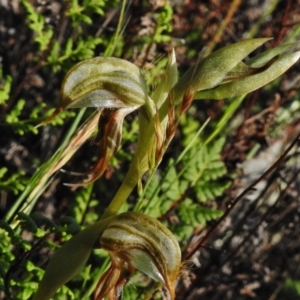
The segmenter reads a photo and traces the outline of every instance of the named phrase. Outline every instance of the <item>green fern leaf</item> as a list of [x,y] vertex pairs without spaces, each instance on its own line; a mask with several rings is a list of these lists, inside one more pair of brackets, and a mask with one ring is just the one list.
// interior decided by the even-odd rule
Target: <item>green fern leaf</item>
[[0,67],[0,105],[6,104],[4,103],[9,99],[10,89],[11,91],[12,77],[10,76],[6,76],[3,84],[2,79],[2,70]]
[[299,280],[295,280],[290,278],[287,278],[285,282],[285,288],[292,289],[296,292],[299,297],[300,295],[300,282]]
[[195,147],[191,148],[183,159],[184,168],[182,172],[182,176],[185,180],[190,182],[190,186],[194,191],[200,202],[205,202],[210,199],[214,199],[215,197],[219,196],[229,187],[230,183],[228,182],[223,183],[215,182],[227,173],[224,163],[220,159],[222,148],[225,142],[224,137],[215,141],[214,143],[206,145],[199,141]]
[[187,225],[191,225],[191,226],[195,227],[201,224],[205,226],[207,222],[216,219],[220,217],[223,213],[222,211],[202,206],[198,205],[198,204],[193,202],[190,198],[187,198],[180,202],[180,203],[177,209],[178,209],[178,214],[182,222]]

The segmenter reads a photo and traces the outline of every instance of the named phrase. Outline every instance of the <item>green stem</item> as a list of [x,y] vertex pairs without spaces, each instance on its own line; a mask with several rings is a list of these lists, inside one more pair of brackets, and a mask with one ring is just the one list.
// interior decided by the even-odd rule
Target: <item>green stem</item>
[[[196,134],[193,137],[187,146],[183,150],[179,156],[166,170],[161,180],[163,182],[165,181],[168,176],[170,171],[181,161],[187,152],[191,149],[195,142],[209,122],[210,120],[211,119],[207,119],[204,124],[200,127]],[[144,201],[143,201],[145,193],[149,184],[150,184],[152,177],[148,180],[143,193],[139,198],[138,202],[135,206],[134,211],[140,211],[143,207],[143,212],[145,213],[147,209],[150,205],[150,202],[154,199],[155,199],[161,189],[160,185],[157,186],[153,192],[150,198],[148,199],[147,204],[144,204]],[[178,173],[178,178],[184,173],[182,172]],[[171,188],[171,182],[168,188],[167,186],[167,190],[170,186]]]
[[208,144],[210,141],[214,139],[216,135],[218,135],[221,130],[222,130],[229,120],[240,106],[245,97],[245,95],[241,96],[232,98],[232,101],[229,106],[226,110],[224,114],[215,127],[215,129],[208,137],[204,142],[204,144]]
[[153,141],[154,133],[154,128],[152,123],[147,121],[141,114],[140,117],[140,131],[138,143],[136,152],[132,162],[128,171],[121,185],[116,194],[103,215],[101,219],[111,216],[116,215],[122,206],[126,201],[133,190],[144,174],[148,169],[148,157],[150,142]]
[[121,36],[122,26],[124,23],[124,16],[126,5],[127,0],[123,0],[122,3],[120,14],[116,31],[111,44],[110,42],[104,53],[104,56],[110,56],[113,54],[116,47],[119,41]]
[[93,278],[93,282],[85,289],[83,289],[84,293],[81,299],[90,299],[91,296],[95,290],[96,287],[99,280],[105,271],[108,267],[110,263],[110,256],[106,257],[104,261],[98,269],[96,270],[95,271]]
[[[156,116],[154,111],[152,109],[151,104],[147,102],[146,113],[142,110],[140,111],[139,120],[139,126],[140,130],[138,143],[135,155],[128,171],[121,185],[113,199],[105,211],[101,219],[111,216],[116,215],[122,206],[126,201],[132,192],[135,187],[141,179],[144,174],[149,170],[149,161],[151,152],[156,150],[155,148],[155,128],[154,124]],[[168,110],[168,104],[166,100],[161,106],[158,112],[155,113],[160,117],[159,118],[158,122],[162,123],[167,116]],[[149,111],[153,115],[149,117]],[[154,169],[158,166],[156,165]]]

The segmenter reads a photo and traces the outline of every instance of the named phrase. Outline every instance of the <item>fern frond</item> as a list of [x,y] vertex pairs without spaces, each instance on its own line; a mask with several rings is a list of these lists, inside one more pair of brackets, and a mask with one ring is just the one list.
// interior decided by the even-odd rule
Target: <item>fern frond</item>
[[2,72],[2,68],[0,68],[0,105],[1,105],[5,104],[8,99],[9,99],[9,95],[11,90],[12,78],[13,77],[8,75],[6,76],[5,76],[4,80],[2,79],[3,75]]
[[50,28],[46,28],[45,22],[45,18],[36,11],[32,5],[28,0],[22,0],[21,2],[25,8],[27,12],[27,20],[29,21],[29,25],[28,26],[34,33],[35,34],[34,41],[39,44],[39,50],[44,51],[47,47],[48,46],[53,34],[53,30]]

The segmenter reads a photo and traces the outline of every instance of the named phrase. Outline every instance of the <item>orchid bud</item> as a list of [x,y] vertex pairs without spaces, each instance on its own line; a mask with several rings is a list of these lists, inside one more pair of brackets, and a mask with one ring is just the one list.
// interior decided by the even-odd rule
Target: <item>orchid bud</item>
[[174,95],[176,104],[182,100],[186,92],[196,93],[195,99],[219,99],[244,95],[257,89],[265,85],[281,75],[288,69],[297,62],[300,56],[300,51],[286,54],[285,52],[293,47],[294,44],[279,46],[264,52],[244,63],[242,61],[253,51],[269,40],[269,38],[258,38],[241,41],[224,47],[212,53],[203,59],[196,65],[190,68],[180,79],[174,87],[172,93]]
[[100,244],[103,249],[109,252],[112,260],[111,266],[102,276],[95,291],[95,299],[101,299],[106,296],[111,297],[117,297],[123,285],[126,281],[124,274],[132,274],[133,268],[137,269],[147,275],[151,278],[165,285],[170,294],[170,298],[174,300],[175,294],[175,282],[179,272],[181,264],[181,252],[177,241],[171,232],[157,220],[141,213],[131,212],[126,212],[112,218],[103,232],[100,239]]

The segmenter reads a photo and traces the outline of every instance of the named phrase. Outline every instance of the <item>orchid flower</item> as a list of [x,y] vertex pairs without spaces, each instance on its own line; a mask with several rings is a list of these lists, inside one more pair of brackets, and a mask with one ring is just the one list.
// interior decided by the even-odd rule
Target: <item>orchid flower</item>
[[57,108],[52,115],[38,126],[44,125],[50,121],[60,112],[65,109],[71,108],[92,107],[97,108],[104,116],[105,122],[103,122],[103,116],[100,116],[99,124],[102,137],[99,144],[100,153],[99,158],[95,165],[92,169],[85,173],[67,172],[73,175],[86,175],[89,177],[81,183],[75,184],[66,184],[73,186],[85,185],[94,181],[100,177],[106,169],[109,162],[119,147],[122,139],[122,126],[125,116],[135,110],[151,101],[147,94],[145,81],[142,73],[139,68],[131,63],[121,59],[110,57],[96,57],[77,64],[66,74],[62,84],[60,101]]
[[94,293],[94,300],[100,300],[107,296],[109,300],[115,300],[121,292],[124,285],[136,269],[144,273],[162,285],[168,290],[171,300],[175,298],[175,285],[181,265],[181,252],[177,241],[171,232],[162,224],[157,220],[144,214],[133,212],[127,212],[119,215],[101,220],[86,228],[77,234],[55,253],[47,267],[46,272],[39,286],[39,288],[33,300],[43,300],[50,299],[62,282],[66,281],[70,276],[74,276],[78,271],[86,262],[92,249],[98,245],[109,253],[111,260],[111,264],[107,271],[103,274],[98,283]]
[[213,52],[187,71],[182,77],[178,79],[175,55],[173,50],[164,76],[150,97],[148,96],[144,78],[139,68],[124,60],[110,57],[97,57],[82,62],[74,66],[67,74],[62,85],[60,103],[53,115],[42,124],[48,122],[64,108],[95,107],[102,111],[109,109],[107,117],[99,123],[103,127],[100,145],[100,156],[95,166],[87,174],[89,178],[78,185],[95,181],[101,175],[120,144],[122,123],[126,115],[135,110],[139,110],[139,138],[132,163],[119,189],[99,221],[87,227],[72,238],[57,251],[49,263],[34,300],[49,300],[57,289],[75,276],[85,263],[91,251],[100,239],[100,246],[110,254],[111,264],[98,283],[95,293],[95,299],[100,299],[106,296],[112,299],[118,296],[127,280],[135,268],[165,285],[172,300],[175,296],[175,283],[180,267],[180,249],[172,233],[156,220],[138,213],[126,213],[118,215],[119,211],[143,176],[148,171],[155,170],[159,163],[174,134],[179,119],[194,99],[217,99],[241,96],[261,87],[279,76],[299,60],[300,52],[285,53],[293,48],[293,44],[279,46],[264,52],[245,62],[242,61],[253,51],[269,40],[268,38],[259,38],[239,42],[225,47]]
[[107,296],[111,300],[115,299],[119,296],[123,286],[130,277],[135,269],[137,269],[144,273],[154,280],[166,286],[172,300],[175,298],[175,284],[181,265],[181,252],[177,241],[171,232],[157,220],[141,213],[132,212],[128,212],[113,217],[104,230],[100,239],[100,246],[110,254],[111,260],[111,264],[108,270],[101,277],[95,290],[95,299],[99,300]]

